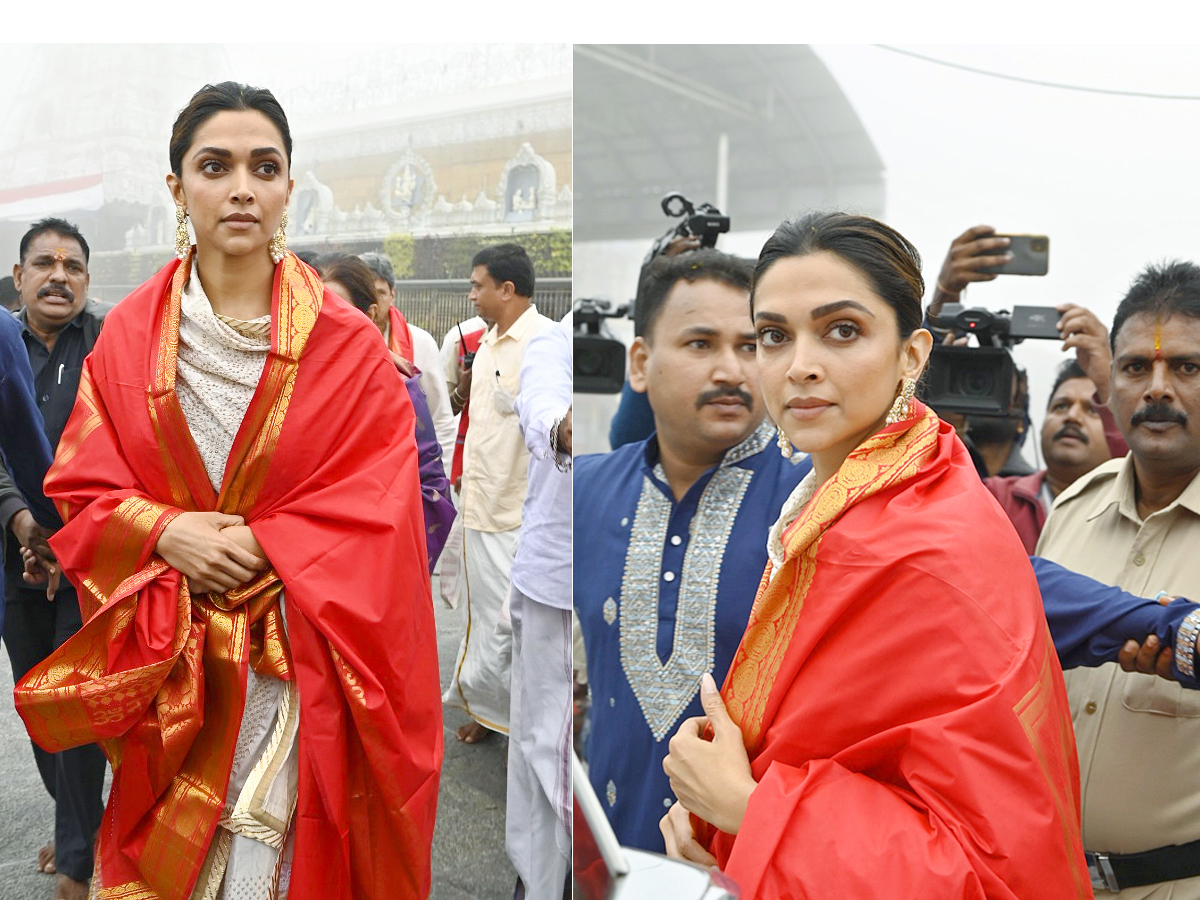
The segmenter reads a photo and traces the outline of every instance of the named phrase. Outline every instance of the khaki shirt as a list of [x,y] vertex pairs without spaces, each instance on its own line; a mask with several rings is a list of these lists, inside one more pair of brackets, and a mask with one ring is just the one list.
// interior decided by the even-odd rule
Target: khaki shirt
[[499,337],[495,325],[484,335],[472,367],[470,403],[470,421],[465,444],[461,496],[464,527],[486,532],[508,531],[519,527],[526,490],[529,455],[513,405],[518,393],[521,362],[529,339],[554,324],[553,320],[539,314],[533,304]]
[[[1132,853],[1200,839],[1200,693],[1147,674],[1123,672],[1115,662],[1096,668],[1077,668],[1065,673],[1080,764],[1084,848],[1099,852]],[[1136,509],[1133,460],[1131,455],[1105,463],[1076,481],[1056,501],[1038,543],[1038,555],[1140,596],[1153,597],[1160,591],[1192,598],[1200,597],[1200,476],[1194,479],[1175,502],[1142,520]],[[1181,881],[1124,890],[1120,898],[1200,898],[1200,876]]]

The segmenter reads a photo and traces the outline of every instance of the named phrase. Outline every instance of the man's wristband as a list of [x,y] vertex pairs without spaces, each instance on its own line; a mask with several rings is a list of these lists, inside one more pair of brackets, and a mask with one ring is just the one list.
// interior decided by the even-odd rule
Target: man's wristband
[[1196,610],[1184,618],[1177,630],[1175,652],[1175,663],[1180,672],[1187,677],[1191,678],[1195,676],[1195,653],[1197,636],[1200,632],[1200,610]]
[[550,430],[549,441],[550,447],[553,452],[555,465],[562,472],[569,472],[572,464],[571,455],[562,447],[560,429],[566,418],[566,414],[555,421]]

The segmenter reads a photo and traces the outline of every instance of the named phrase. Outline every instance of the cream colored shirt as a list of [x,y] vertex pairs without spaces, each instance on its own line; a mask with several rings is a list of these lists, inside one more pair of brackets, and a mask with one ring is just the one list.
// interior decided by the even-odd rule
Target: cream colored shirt
[[519,527],[526,490],[529,452],[524,442],[514,404],[519,388],[519,374],[525,348],[530,338],[553,325],[553,320],[539,314],[532,304],[501,336],[494,325],[484,336],[472,366],[470,404],[470,422],[465,443],[461,498],[464,527],[486,532],[508,531]]
[[[1188,690],[1152,675],[1123,672],[1115,662],[1096,668],[1077,668],[1065,673],[1080,763],[1084,848],[1099,852],[1132,853],[1200,839],[1200,691]],[[1175,502],[1141,520],[1136,509],[1133,461],[1131,456],[1107,462],[1075,482],[1058,497],[1039,540],[1038,555],[1140,596],[1153,597],[1161,590],[1177,596],[1200,597],[1200,477],[1195,478]],[[1122,890],[1118,896],[1124,898],[1200,899],[1200,876],[1185,880]],[[1100,890],[1098,896],[1115,896]]]

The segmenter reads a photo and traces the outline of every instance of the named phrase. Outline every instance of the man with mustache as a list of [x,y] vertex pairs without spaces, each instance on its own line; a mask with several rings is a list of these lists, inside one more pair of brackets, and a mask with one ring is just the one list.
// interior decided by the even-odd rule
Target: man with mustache
[[574,601],[585,640],[592,705],[587,754],[590,780],[622,844],[663,852],[658,821],[675,800],[662,767],[668,741],[681,719],[702,714],[698,687],[706,671],[722,680],[742,635],[766,560],[765,535],[782,501],[811,468],[803,453],[785,461],[776,446],[773,426],[766,422],[758,384],[755,332],[748,312],[752,262],[709,249],[653,261],[635,311],[635,338],[630,350],[630,386],[648,397],[656,433],[608,453],[579,457],[574,468]]
[[[1149,266],[1136,280],[1118,308],[1111,331],[1111,408],[1131,453],[1102,464],[1061,491],[1036,547],[1040,555],[1084,574],[1138,595],[1200,596],[1200,331],[1200,268],[1190,262]],[[1083,835],[1097,896],[1200,898],[1200,721],[1200,696],[1172,682],[1107,665],[1094,669],[1075,669],[1065,674],[1080,760]],[[1176,631],[1175,664],[1183,676],[1195,676],[1195,639],[1200,627],[1200,611],[1188,614]]]
[[[34,224],[19,242],[20,262],[13,267],[13,279],[24,307],[17,317],[34,379],[35,397],[51,447],[56,448],[74,404],[83,361],[96,342],[107,307],[88,300],[90,250],[78,228],[63,219],[46,218]],[[0,521],[6,532],[5,570],[7,606],[3,637],[16,681],[82,627],[75,588],[53,575],[56,592],[24,583],[21,547],[33,551],[45,573],[57,568],[47,541],[50,531],[37,523],[19,491],[0,489]],[[105,757],[95,744],[51,754],[34,745],[34,756],[43,782],[56,804],[55,839],[39,853],[38,866],[44,872],[57,872],[56,898],[84,898],[92,871],[95,831],[100,822]]]
[[1041,433],[1041,446],[1046,468],[1028,475],[995,476],[985,479],[984,483],[1000,503],[1014,525],[1028,553],[1033,554],[1040,534],[1054,499],[1071,483],[1111,457],[1100,412],[1094,401],[1096,385],[1075,360],[1068,360],[1060,369],[1053,387]]
[[493,323],[483,337],[473,364],[469,398],[471,425],[464,444],[459,517],[463,523],[462,569],[465,573],[467,624],[443,703],[465,710],[473,720],[457,729],[456,737],[465,743],[478,743],[494,733],[509,734],[512,632],[504,602],[509,591],[511,570],[517,547],[527,486],[530,452],[525,443],[514,404],[519,396],[521,367],[527,345],[534,336],[554,326],[554,321],[540,314],[533,303],[535,274],[532,261],[522,246],[509,243],[482,248],[472,260],[470,298],[480,316]]

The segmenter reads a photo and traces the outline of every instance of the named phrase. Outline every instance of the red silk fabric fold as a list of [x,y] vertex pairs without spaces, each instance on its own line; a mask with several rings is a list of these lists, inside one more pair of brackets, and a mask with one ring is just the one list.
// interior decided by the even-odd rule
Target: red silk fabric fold
[[1063,898],[1092,896],[1080,839],[1078,765],[1063,681],[1028,558],[1002,511],[981,484],[953,430],[919,403],[912,419],[883,429],[856,449],[783,534],[785,561],[776,572],[768,563],[747,629],[722,690],[730,714],[742,729],[757,784],[738,835],[726,834],[693,817],[698,836],[744,891],[743,897],[930,898]]
[[[297,682],[300,701],[298,805],[293,820],[292,897],[426,897],[430,888],[430,859],[442,741],[435,629],[431,610],[411,405],[397,371],[360,313],[326,295],[315,273],[290,255],[275,268],[271,353],[234,445],[220,492],[214,495],[174,392],[180,294],[188,266],[174,261],[114,309],[84,370],[80,394],[45,486],[67,523],[52,541],[65,572],[78,587],[85,627],[17,685],[16,704],[36,742],[52,750],[100,740],[114,765],[114,787],[101,829],[96,876],[99,897],[188,898],[204,859],[224,802],[248,668]],[[152,551],[163,528],[178,512],[214,509],[244,517],[272,564],[258,579],[225,594],[191,597],[180,575]]]

